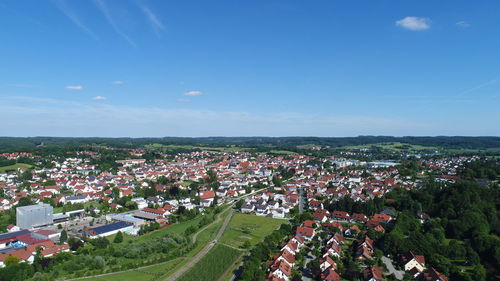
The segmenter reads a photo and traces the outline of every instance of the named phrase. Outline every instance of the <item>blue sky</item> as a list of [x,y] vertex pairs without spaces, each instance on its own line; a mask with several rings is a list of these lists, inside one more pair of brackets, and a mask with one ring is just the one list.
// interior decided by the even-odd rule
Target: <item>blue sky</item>
[[333,1],[252,0],[247,1],[59,0],[1,0],[0,8],[0,135],[5,136],[221,136],[346,136],[371,135],[500,135],[500,1]]

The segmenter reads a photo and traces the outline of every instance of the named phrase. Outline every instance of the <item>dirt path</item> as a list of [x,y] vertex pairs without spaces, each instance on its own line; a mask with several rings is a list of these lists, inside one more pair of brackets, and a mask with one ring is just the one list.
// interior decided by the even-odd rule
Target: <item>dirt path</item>
[[[232,270],[234,266],[235,265],[239,263],[244,255],[245,254],[241,254],[233,264],[231,264],[231,266],[226,269],[226,270],[221,276],[218,280],[219,281],[223,281],[227,274],[229,274]],[[233,274],[231,277],[231,280],[233,280],[234,276]]]
[[[231,219],[233,213],[232,206],[228,207],[231,208],[229,211],[230,212],[226,218],[225,218],[224,222],[216,236],[215,239],[205,246],[199,253],[194,256],[190,262],[182,267],[176,272],[168,278],[164,280],[169,281],[173,281],[179,278],[180,277],[190,269],[193,267],[217,244],[217,242],[220,238],[224,232]],[[218,218],[220,221],[220,216]]]

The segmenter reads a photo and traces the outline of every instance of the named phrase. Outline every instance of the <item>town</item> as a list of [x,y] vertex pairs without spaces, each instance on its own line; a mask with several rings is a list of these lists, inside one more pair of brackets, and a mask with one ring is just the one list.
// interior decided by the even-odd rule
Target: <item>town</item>
[[[242,151],[199,150],[176,153],[157,153],[151,158],[148,148],[121,149],[109,147],[90,148],[68,151],[64,157],[47,154],[43,156],[27,152],[4,153],[0,155],[5,161],[30,162],[0,173],[0,208],[4,234],[0,234],[0,267],[6,268],[16,263],[40,264],[40,260],[70,254],[79,255],[86,244],[98,248],[110,242],[106,237],[115,242],[149,235],[188,222],[192,219],[211,216],[213,221],[228,207],[245,216],[253,216],[273,219],[280,225],[289,223],[293,228],[270,253],[272,259],[262,261],[266,280],[280,281],[299,280],[418,280],[449,281],[452,273],[448,266],[434,256],[425,256],[422,251],[390,249],[383,235],[395,232],[404,225],[416,222],[424,227],[431,227],[432,217],[420,208],[410,217],[398,207],[392,194],[396,191],[412,192],[422,190],[429,180],[440,186],[455,184],[462,181],[466,167],[484,160],[477,155],[445,155],[429,150],[412,153],[392,152],[395,159],[377,159],[366,162],[366,156],[377,156],[369,148],[342,150],[335,154],[321,157],[296,153],[259,153]],[[103,155],[110,153],[127,157],[102,162]],[[457,264],[457,268],[473,270],[479,265],[466,262],[464,266]],[[233,277],[245,280],[245,263],[240,264],[244,270]],[[315,146],[310,151],[321,151],[321,146]],[[184,234],[189,235],[194,231],[187,228]],[[243,247],[250,250],[247,242]],[[469,249],[460,245],[462,251]]]

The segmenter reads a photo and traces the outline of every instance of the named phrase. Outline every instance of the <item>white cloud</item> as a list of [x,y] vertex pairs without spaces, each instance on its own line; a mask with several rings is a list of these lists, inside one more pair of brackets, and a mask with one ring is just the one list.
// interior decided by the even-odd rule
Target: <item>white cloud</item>
[[199,91],[190,91],[186,92],[182,95],[189,96],[199,96],[204,94],[203,92]]
[[466,28],[471,26],[471,24],[465,21],[458,21],[460,22],[456,22],[456,25],[461,27]]
[[176,100],[179,102],[181,102],[186,103],[191,101],[188,99],[180,98]]
[[396,20],[396,25],[401,27],[407,29],[415,31],[426,30],[430,28],[431,26],[431,20],[427,18],[409,16],[397,21]]
[[112,84],[115,85],[121,85],[125,83],[124,81],[118,81],[120,80],[116,81],[113,81]]
[[79,85],[68,85],[70,86],[66,86],[65,89],[70,90],[83,90],[83,86]]
[[97,97],[93,97],[92,100],[98,101],[102,100],[106,100],[108,98],[101,96],[95,96]]

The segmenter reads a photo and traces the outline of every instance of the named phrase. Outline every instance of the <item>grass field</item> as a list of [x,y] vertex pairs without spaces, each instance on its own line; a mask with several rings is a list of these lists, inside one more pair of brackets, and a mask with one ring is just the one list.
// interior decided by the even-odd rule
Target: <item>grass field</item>
[[241,254],[241,252],[226,246],[220,244],[215,246],[212,250],[197,263],[196,266],[187,272],[178,279],[180,281],[197,281],[201,280],[206,281],[215,281],[219,279],[234,262]]
[[435,150],[439,149],[437,147],[408,144],[404,143],[395,142],[391,143],[387,143],[369,144],[363,145],[347,146],[343,146],[339,148],[346,149],[364,149],[372,147],[377,147],[383,149],[396,151],[411,150],[425,150],[429,149],[431,150]]
[[28,169],[32,167],[32,165],[21,163],[15,163],[17,164],[6,166],[4,166],[0,167],[0,172],[3,172],[11,170],[17,170],[19,168],[23,168]]
[[187,145],[169,145],[155,144],[151,144],[149,145],[145,145],[146,149],[157,151],[165,151],[165,152],[169,151],[185,149],[186,150],[200,150],[211,151],[230,152],[247,151],[251,151],[255,149],[233,146],[210,147],[199,146]]
[[297,154],[296,152],[284,150],[271,150],[270,153],[275,154],[290,155]]
[[286,223],[286,220],[276,219],[246,214],[236,213],[238,214],[234,214],[226,230],[220,240],[222,243],[236,247],[241,247],[245,241],[249,241],[252,246],[258,243],[266,236],[279,227],[281,224]]
[[160,280],[175,271],[178,266],[182,266],[185,262],[185,260],[181,258],[181,259],[172,260],[164,264],[156,265],[144,269],[138,270],[134,270],[126,272],[97,277],[90,278],[81,280],[98,281],[121,281],[126,280],[143,281]]

